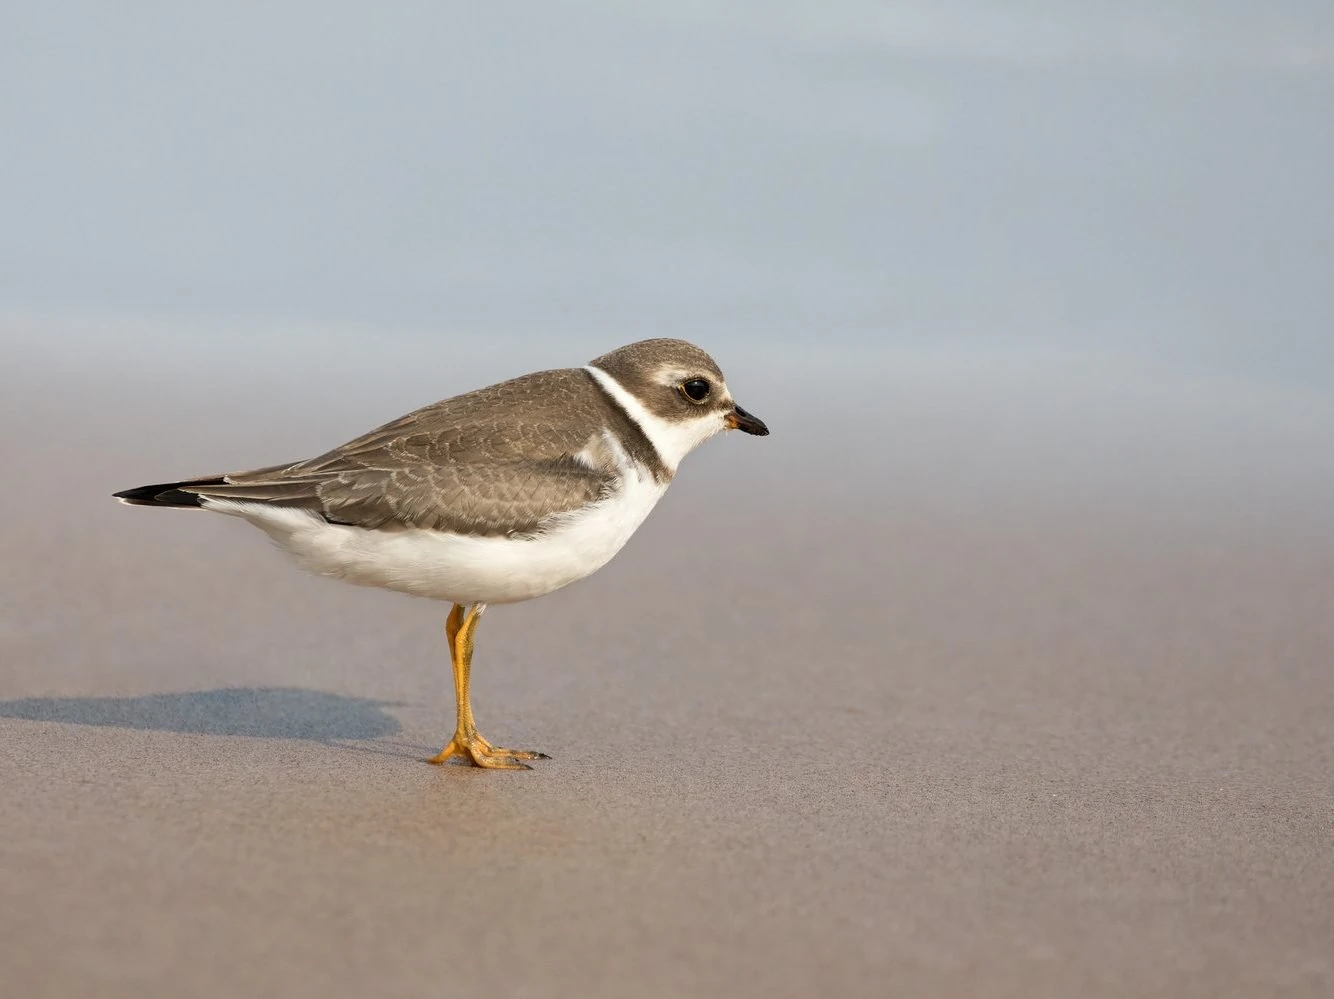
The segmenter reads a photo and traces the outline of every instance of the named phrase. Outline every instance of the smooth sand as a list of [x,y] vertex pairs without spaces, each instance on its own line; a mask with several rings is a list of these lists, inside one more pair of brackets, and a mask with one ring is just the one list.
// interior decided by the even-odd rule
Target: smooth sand
[[484,735],[555,757],[523,775],[423,765],[453,724],[441,610],[425,602],[318,581],[291,570],[256,531],[222,518],[121,508],[107,494],[158,477],[297,457],[410,405],[344,399],[338,420],[302,416],[232,382],[181,406],[141,383],[117,388],[36,371],[10,383],[0,513],[0,789],[0,971],[12,997],[785,996],[1315,996],[1334,992],[1334,540],[1319,517],[1264,516],[1248,501],[1195,518],[1183,491],[1148,492],[1122,504],[1066,490],[1020,497],[971,452],[918,453],[915,470],[970,464],[974,476],[944,497],[894,467],[931,426],[931,410],[918,409],[916,425],[852,438],[883,449],[851,474],[831,448],[742,398],[776,427],[766,442],[733,436],[695,457],[644,530],[602,574],[544,600],[490,612],[480,633],[474,699]]

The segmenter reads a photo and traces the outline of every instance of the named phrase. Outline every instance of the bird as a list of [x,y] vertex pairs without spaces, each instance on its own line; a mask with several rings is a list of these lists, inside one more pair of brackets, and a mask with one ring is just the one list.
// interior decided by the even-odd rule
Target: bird
[[202,510],[238,518],[262,530],[305,571],[362,586],[377,587],[451,604],[445,624],[454,681],[456,724],[452,739],[426,763],[458,762],[488,769],[530,769],[524,760],[550,759],[544,752],[499,748],[480,735],[471,707],[470,679],[477,627],[487,607],[535,599],[587,577],[608,563],[636,532],[672,482],[683,459],[706,440],[731,429],[766,437],[768,426],[736,403],[716,362],[701,348],[683,339],[652,338],[620,346],[580,367],[533,372],[426,405],[315,457],[293,463],[124,489],[112,495],[128,505]]

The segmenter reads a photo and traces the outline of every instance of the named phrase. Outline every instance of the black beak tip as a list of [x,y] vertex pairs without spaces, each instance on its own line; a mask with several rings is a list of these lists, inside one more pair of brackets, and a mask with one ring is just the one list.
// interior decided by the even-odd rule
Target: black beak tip
[[767,436],[770,431],[765,423],[739,406],[736,406],[731,416],[732,425],[743,432],[756,436]]

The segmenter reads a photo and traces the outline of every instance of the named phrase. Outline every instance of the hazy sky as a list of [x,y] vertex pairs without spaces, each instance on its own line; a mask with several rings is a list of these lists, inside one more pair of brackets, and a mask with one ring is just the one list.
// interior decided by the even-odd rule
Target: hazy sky
[[1334,4],[1324,2],[821,2],[423,2],[109,3],[86,0],[0,7],[0,312],[81,311],[374,323],[390,328],[485,329],[762,336],[793,343],[840,339],[1109,347],[1176,364],[1285,380],[1334,370]]

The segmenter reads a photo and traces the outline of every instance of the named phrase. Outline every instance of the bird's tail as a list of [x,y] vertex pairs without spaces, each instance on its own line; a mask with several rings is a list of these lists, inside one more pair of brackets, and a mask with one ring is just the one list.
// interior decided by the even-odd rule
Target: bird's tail
[[197,488],[224,485],[226,481],[223,477],[211,477],[167,483],[147,485],[116,492],[113,496],[128,505],[152,506],[174,508],[195,508],[202,506],[200,495],[192,490]]

